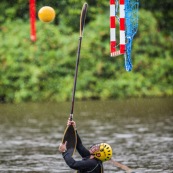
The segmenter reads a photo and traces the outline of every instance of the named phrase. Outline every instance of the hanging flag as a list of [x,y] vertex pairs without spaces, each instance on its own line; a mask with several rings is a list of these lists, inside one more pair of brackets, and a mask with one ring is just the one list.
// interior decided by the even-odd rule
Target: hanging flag
[[36,28],[35,24],[36,20],[36,15],[35,4],[35,0],[30,0],[29,6],[30,12],[30,37],[31,41],[34,41],[32,42],[36,41]]

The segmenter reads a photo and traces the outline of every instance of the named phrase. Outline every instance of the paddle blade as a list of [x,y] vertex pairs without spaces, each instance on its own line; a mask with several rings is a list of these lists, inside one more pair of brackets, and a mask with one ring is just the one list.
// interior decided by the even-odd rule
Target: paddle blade
[[85,3],[84,4],[81,11],[80,22],[80,35],[82,38],[84,28],[86,15],[87,11],[88,5],[89,4]]
[[62,143],[66,143],[64,142],[67,141],[67,148],[68,152],[72,155],[71,156],[74,154],[76,147],[77,139],[76,132],[73,126],[71,124],[69,127],[68,125],[64,133],[64,135],[62,141]]
[[127,167],[127,166],[115,161],[116,160],[111,159],[110,162],[111,163],[117,167],[121,168],[120,169],[124,170],[128,173],[135,173],[131,168]]

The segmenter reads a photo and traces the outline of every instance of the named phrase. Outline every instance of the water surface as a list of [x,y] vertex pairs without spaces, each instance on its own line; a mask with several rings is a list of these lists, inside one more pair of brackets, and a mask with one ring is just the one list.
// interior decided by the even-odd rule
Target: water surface
[[[136,173],[173,173],[173,105],[173,99],[138,99],[107,101],[99,101],[75,102],[74,119],[76,120],[78,131],[84,143],[88,148],[92,143],[105,142],[110,143],[113,149],[113,158],[117,161],[130,167],[135,170]],[[65,163],[57,149],[63,135],[64,130],[66,126],[66,121],[69,115],[71,103],[30,103],[14,105],[15,104],[0,104],[0,172],[6,173],[17,172],[44,173],[48,172],[53,173],[69,173],[73,172]],[[107,162],[105,164],[104,162],[105,172],[108,173],[114,172],[121,173],[125,172]],[[76,153],[74,158],[80,159],[78,154]]]

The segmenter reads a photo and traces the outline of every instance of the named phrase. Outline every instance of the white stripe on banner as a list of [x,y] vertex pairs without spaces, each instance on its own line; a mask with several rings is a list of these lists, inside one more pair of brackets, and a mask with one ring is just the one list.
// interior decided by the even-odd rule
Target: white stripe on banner
[[115,56],[113,57],[120,55],[120,53],[121,55],[120,50],[116,51],[111,53],[111,57],[112,57]]
[[125,6],[124,5],[120,5],[120,18],[125,18]]
[[116,39],[115,40],[115,35],[116,31],[115,28],[110,28],[110,39],[111,41],[115,41]]
[[120,44],[125,44],[125,31],[120,30]]
[[110,5],[110,16],[115,16],[115,5]]

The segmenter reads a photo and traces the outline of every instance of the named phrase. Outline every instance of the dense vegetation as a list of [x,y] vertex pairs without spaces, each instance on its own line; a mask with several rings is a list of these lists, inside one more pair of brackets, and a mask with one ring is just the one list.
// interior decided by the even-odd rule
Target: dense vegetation
[[[124,68],[124,60],[123,56],[112,58],[109,57],[109,3],[104,0],[95,1],[88,0],[89,7],[82,45],[81,57],[79,71],[77,86],[76,98],[81,99],[110,99],[130,97],[154,97],[173,96],[173,59],[173,33],[172,29],[173,21],[172,0],[165,0],[164,3],[153,0],[147,4],[141,1],[139,15],[139,27],[138,32],[134,39],[132,52],[133,66],[132,72],[126,72]],[[43,23],[37,20],[37,42],[30,42],[30,34],[28,7],[26,0],[13,0],[9,1],[1,0],[0,5],[0,40],[0,102],[44,101],[48,100],[57,101],[65,101],[71,99],[72,90],[77,48],[79,33],[79,17],[81,8],[84,1],[74,0],[63,0],[59,1],[37,0],[37,12],[43,5],[50,5],[55,9],[57,14],[54,22],[50,24]]]

